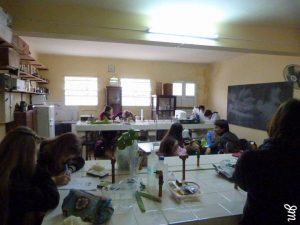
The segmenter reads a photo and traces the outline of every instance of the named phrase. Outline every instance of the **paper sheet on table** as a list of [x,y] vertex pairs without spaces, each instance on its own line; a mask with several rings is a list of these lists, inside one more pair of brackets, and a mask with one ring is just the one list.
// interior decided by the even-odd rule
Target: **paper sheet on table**
[[94,178],[86,177],[75,177],[71,179],[71,180],[67,185],[59,187],[57,188],[60,190],[78,189],[83,190],[96,190],[97,188],[98,183],[99,185],[99,180]]

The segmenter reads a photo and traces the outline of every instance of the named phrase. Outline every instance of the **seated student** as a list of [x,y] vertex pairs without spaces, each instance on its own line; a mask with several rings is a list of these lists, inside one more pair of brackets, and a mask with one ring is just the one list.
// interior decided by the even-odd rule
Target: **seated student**
[[205,106],[203,105],[199,105],[198,107],[199,111],[199,115],[198,113],[201,122],[204,122],[205,120],[204,111],[205,113]]
[[125,111],[121,111],[113,116],[112,119],[115,120],[117,118],[125,120],[131,120],[135,121],[136,120],[135,115],[131,112],[127,110],[123,110]]
[[[74,172],[80,169],[84,166],[85,162],[81,155],[81,143],[78,137],[74,133],[68,132],[70,133],[65,133],[55,138],[43,141],[40,146],[40,150],[38,160],[38,165],[46,170],[51,174],[52,178],[58,187],[59,186],[66,185],[70,180],[70,173]],[[65,171],[68,170],[68,172]]]
[[104,120],[105,118],[109,120],[110,120],[112,119],[113,111],[111,106],[107,105],[106,107],[105,105],[104,111],[100,113],[99,118],[100,120]]
[[206,110],[204,114],[205,120],[206,121],[211,121],[209,122],[214,123],[215,121],[220,119],[220,117],[218,113],[219,112],[212,112],[212,111],[208,109],[209,110]]
[[205,106],[203,105],[199,105],[198,108],[200,113],[204,114],[205,110]]
[[[117,136],[118,132],[114,131],[103,131],[102,133],[101,131],[102,137],[101,139],[97,141],[98,143],[102,142],[103,149],[113,149],[115,145],[117,138]],[[105,106],[103,113],[102,111],[99,117],[101,121],[105,119],[112,120],[113,118],[113,110],[111,106],[107,105],[108,106]],[[104,155],[105,154],[105,150],[104,152],[101,152],[100,156]]]
[[233,177],[236,184],[242,189],[248,192],[242,218],[240,224],[245,225],[254,225],[295,224],[299,224],[300,214],[299,215],[300,203],[300,117],[300,101],[295,99],[290,99],[282,104],[277,110],[271,120],[268,130],[269,140],[264,143],[257,151],[245,151],[238,160],[235,169]]
[[218,112],[213,112],[210,119],[211,119],[211,121],[215,122],[216,120],[220,120],[220,116]]
[[186,150],[183,146],[183,141],[182,134],[183,128],[181,124],[179,123],[173,123],[168,131],[161,141],[159,151],[159,153],[166,154],[165,156],[169,156],[186,154]]
[[203,105],[199,105],[198,107],[194,107],[192,111],[192,114],[190,119],[194,119],[199,120],[202,122],[206,121],[205,120],[204,112],[205,108],[205,106]]
[[49,173],[42,168],[36,167],[37,147],[40,139],[29,127],[17,127],[17,128],[9,132],[0,143],[0,218],[0,225],[35,225],[40,223],[42,219],[41,215],[48,210],[56,207],[59,202],[59,194],[56,186]]
[[235,152],[239,150],[240,149],[238,137],[233,133],[229,131],[229,125],[227,121],[225,120],[218,120],[214,122],[215,126],[215,134],[221,138],[218,139],[211,145],[206,149],[205,154],[213,154],[222,153]]

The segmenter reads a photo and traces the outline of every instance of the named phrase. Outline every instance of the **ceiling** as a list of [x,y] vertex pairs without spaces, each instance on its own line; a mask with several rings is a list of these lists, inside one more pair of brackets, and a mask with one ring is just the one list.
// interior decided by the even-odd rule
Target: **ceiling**
[[[300,55],[300,0],[232,0],[228,1],[220,0],[108,0],[86,0],[82,1],[74,0],[29,0],[25,2],[21,0],[0,0],[0,4],[13,17],[13,29],[26,40],[32,49],[39,54],[52,54],[99,57],[169,61],[197,63],[210,63],[225,60],[246,53],[280,54],[287,55]],[[211,18],[218,19],[217,23],[220,38],[212,44],[200,43],[185,43],[181,41],[155,39],[145,32],[151,23],[152,18],[164,9],[173,10],[175,5],[180,6],[183,11],[187,11],[187,5],[199,10],[199,14],[211,11]]]
[[136,44],[117,43],[88,41],[46,38],[28,37],[22,37],[29,45],[32,49],[40,54],[49,54],[94,57],[115,58],[139,60],[150,60],[195,63],[211,63],[226,60],[241,55],[241,53],[237,53],[225,51],[210,50],[174,47],[155,46]]
[[[225,23],[255,24],[277,26],[287,26],[296,28],[300,28],[300,16],[299,18],[300,0],[232,0],[228,1],[220,0],[99,0],[86,0],[82,1],[74,0],[43,0],[44,3],[59,5],[65,5],[63,4],[98,7],[122,12],[123,11],[131,13],[149,15],[162,8],[176,5],[180,5],[183,7],[189,4],[196,7],[211,8],[219,9],[223,15],[222,22]],[[41,0],[33,0],[37,3]]]

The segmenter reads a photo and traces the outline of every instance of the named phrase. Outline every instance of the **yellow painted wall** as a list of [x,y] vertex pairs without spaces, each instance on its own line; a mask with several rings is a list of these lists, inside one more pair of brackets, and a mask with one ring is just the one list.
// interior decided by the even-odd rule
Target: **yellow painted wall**
[[[300,64],[300,57],[266,55],[254,54],[248,54],[216,64],[210,65],[208,72],[208,85],[209,83],[208,93],[207,106],[219,112],[222,118],[226,118],[227,114],[227,90],[229,85],[250,84],[260,83],[277,82],[284,81],[282,72],[285,66],[289,64]],[[231,130],[241,138],[245,138],[253,140],[257,142],[260,145],[267,136],[266,132],[264,131],[253,129],[232,125],[230,125]],[[294,90],[294,97],[300,98],[300,90]]]
[[[197,98],[198,103],[206,104],[207,92],[205,71],[208,65],[202,64],[178,63],[169,62],[143,61],[118,59],[96,58],[49,55],[39,55],[39,60],[49,68],[50,71],[42,73],[44,77],[50,80],[50,82],[47,86],[51,91],[47,101],[56,102],[64,102],[64,76],[68,75],[89,76],[94,76],[98,77],[99,103],[97,107],[81,107],[81,114],[88,114],[92,113],[96,115],[104,108],[105,102],[105,88],[109,83],[109,78],[114,74],[109,74],[107,71],[109,63],[115,65],[115,73],[118,78],[151,78],[152,94],[155,94],[155,85],[157,81],[165,83],[174,81],[183,80],[192,81],[196,82],[198,87]],[[122,107],[132,111],[139,116],[141,107]],[[145,120],[150,118],[150,107],[143,107]]]

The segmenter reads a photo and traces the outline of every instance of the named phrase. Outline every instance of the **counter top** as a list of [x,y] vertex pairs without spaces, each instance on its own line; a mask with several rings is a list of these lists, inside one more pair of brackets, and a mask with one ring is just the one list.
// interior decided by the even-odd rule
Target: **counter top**
[[[172,224],[224,224],[237,225],[240,218],[246,198],[246,192],[234,189],[234,184],[221,177],[212,169],[201,170],[201,166],[206,167],[223,159],[228,159],[237,160],[229,154],[222,155],[213,155],[203,156],[200,160],[200,169],[194,165],[194,157],[189,157],[187,164],[190,168],[186,173],[186,180],[199,183],[201,192],[199,200],[190,202],[186,201],[178,202],[173,199],[168,189],[163,189],[162,203],[158,203],[142,198],[147,212],[143,213],[140,211],[136,202],[131,195],[127,196],[115,194],[111,195],[115,211],[111,219],[105,224],[110,225],[141,225]],[[48,212],[43,221],[42,225],[61,225],[63,220],[66,219],[62,216],[61,205],[63,200],[69,191],[65,190],[60,190],[60,205],[55,209]],[[99,163],[109,170],[110,160],[97,160],[95,161],[88,161],[83,169],[71,175],[79,177],[85,176],[85,171],[89,169],[93,164]],[[181,176],[181,172],[177,172],[173,169],[178,169],[181,165],[181,160],[177,157],[166,157],[166,160],[169,165],[169,172],[174,171],[173,173],[179,180]],[[127,177],[117,170],[116,183]],[[144,181],[147,180],[143,170],[142,170],[138,177]],[[93,191],[95,195],[105,195],[101,190]],[[104,178],[109,181],[111,176]]]
[[[99,124],[91,124],[90,122],[84,121],[86,122],[79,121],[77,122],[75,127],[77,131],[99,131],[120,130],[127,130],[131,129],[140,130],[168,130],[172,124],[172,123],[174,123],[169,120],[158,120],[157,122],[152,120],[146,120],[148,121],[143,121],[131,122],[130,124],[126,123],[121,123]],[[182,124],[184,128],[191,129],[213,129],[214,125],[212,124],[200,123],[198,124]]]

